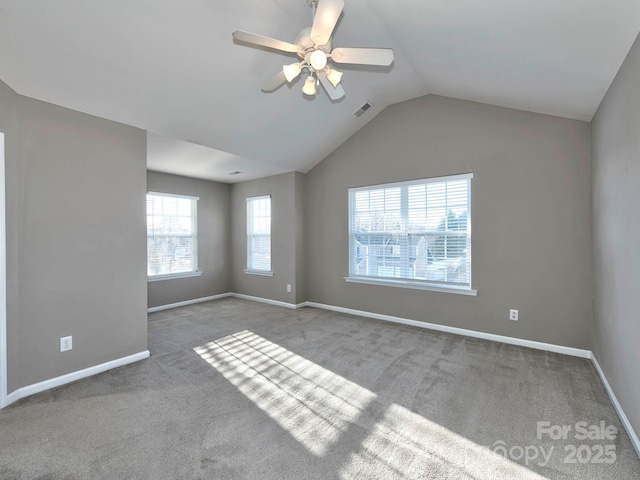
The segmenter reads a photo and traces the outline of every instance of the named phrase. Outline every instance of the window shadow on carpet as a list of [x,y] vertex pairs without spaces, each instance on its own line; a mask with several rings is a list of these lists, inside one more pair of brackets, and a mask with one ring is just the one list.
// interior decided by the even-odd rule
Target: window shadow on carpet
[[[409,479],[428,478],[472,478],[537,479],[544,478],[523,466],[440,425],[395,403],[386,405],[380,402],[375,393],[248,330],[244,330],[194,348],[195,352],[228,380],[233,385],[313,455],[319,457],[336,457],[340,466],[337,473],[340,478],[368,477]],[[545,457],[536,455],[531,461],[543,462]]]

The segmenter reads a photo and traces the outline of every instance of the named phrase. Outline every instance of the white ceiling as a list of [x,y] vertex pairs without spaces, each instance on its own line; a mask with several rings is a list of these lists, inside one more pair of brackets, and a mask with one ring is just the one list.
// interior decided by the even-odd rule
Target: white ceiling
[[[102,2],[81,0],[0,0],[0,78],[21,94],[149,130],[149,168],[230,183],[288,171],[308,171],[389,104],[430,93],[589,121],[640,30],[640,2],[636,0],[392,0],[345,0],[345,9],[334,33],[334,46],[392,47],[396,53],[392,68],[341,65],[346,98],[333,104],[322,91],[311,101],[301,94],[301,82],[263,94],[259,86],[296,57],[233,43],[231,36],[233,30],[244,30],[292,42],[298,30],[311,25],[311,11],[305,0],[116,0]],[[359,119],[351,114],[369,99],[375,106]]]

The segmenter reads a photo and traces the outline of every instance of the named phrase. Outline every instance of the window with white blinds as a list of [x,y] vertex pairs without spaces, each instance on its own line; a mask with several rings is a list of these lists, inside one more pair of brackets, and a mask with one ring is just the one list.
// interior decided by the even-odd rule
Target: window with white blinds
[[198,198],[178,195],[150,192],[147,195],[147,272],[149,278],[197,272],[197,234],[196,207]]
[[247,205],[247,268],[246,272],[251,273],[271,273],[271,196],[260,196],[258,197],[251,197],[246,199]]
[[471,290],[471,221],[470,194],[472,174],[460,175],[349,189],[349,218],[350,264],[348,281],[371,280],[398,286],[412,286],[416,288],[429,285]]

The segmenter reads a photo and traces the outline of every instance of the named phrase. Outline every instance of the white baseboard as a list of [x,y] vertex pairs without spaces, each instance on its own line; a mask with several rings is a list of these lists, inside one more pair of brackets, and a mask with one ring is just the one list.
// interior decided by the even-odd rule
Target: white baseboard
[[592,351],[570,347],[505,336],[443,325],[436,324],[387,315],[324,304],[313,302],[303,302],[299,304],[295,304],[264,298],[232,292],[155,307],[148,309],[149,313],[217,299],[227,297],[232,297],[293,309],[297,309],[305,307],[312,307],[371,318],[386,321],[455,334],[526,347],[590,359]]
[[603,371],[594,353],[592,351],[591,360],[608,394],[621,421],[625,429],[638,456],[640,457],[640,441],[630,422],[618,400]]
[[234,295],[231,293],[225,293],[221,294],[193,299],[175,303],[148,308],[148,313],[151,313],[155,312],[189,305],[218,299],[228,297]]
[[146,349],[145,351],[134,354],[71,373],[20,388],[7,395],[7,405],[12,403],[22,398],[56,387],[70,383],[74,381],[98,374],[114,368],[133,363],[144,359],[150,357],[150,352]]
[[366,317],[391,322],[455,334],[526,347],[584,358],[591,359],[591,351],[576,348],[511,337],[443,325],[436,324],[364,311],[312,302],[306,302],[306,306]]
[[308,302],[304,302],[299,304],[294,304],[275,300],[259,297],[251,296],[243,294],[234,293],[230,293],[229,296],[262,303],[279,306],[291,309],[298,309],[306,306]]
[[150,313],[189,305],[228,297],[232,297],[268,304],[291,309],[298,309],[306,306],[306,302],[295,304],[274,300],[266,298],[253,296],[231,292],[205,297],[169,304],[148,308],[148,313]]
[[147,309],[149,313],[227,297],[232,297],[293,309],[297,309],[305,307],[312,307],[371,318],[386,321],[455,334],[526,347],[590,359],[591,351],[576,348],[504,336],[443,325],[436,324],[359,310],[312,302],[303,302],[299,304],[295,304],[259,297],[230,292],[222,294],[206,297],[155,307]]

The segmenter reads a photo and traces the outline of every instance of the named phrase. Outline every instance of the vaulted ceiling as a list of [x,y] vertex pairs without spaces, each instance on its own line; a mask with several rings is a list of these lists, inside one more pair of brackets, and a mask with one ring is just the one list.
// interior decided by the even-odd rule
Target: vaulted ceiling
[[[333,36],[334,47],[391,47],[396,53],[392,67],[340,66],[346,97],[333,103],[321,89],[313,99],[303,96],[301,80],[264,94],[259,87],[281,70],[283,64],[295,62],[295,56],[235,43],[230,35],[235,29],[248,31],[292,42],[298,31],[311,25],[312,12],[305,0],[111,0],[102,2],[81,0],[0,0],[0,77],[20,94],[145,129],[149,132],[149,168],[230,183],[288,171],[308,171],[388,105],[430,93],[588,121],[592,117],[640,30],[640,3],[636,0],[520,0],[347,0]],[[367,100],[375,106],[358,119],[351,114]]]

